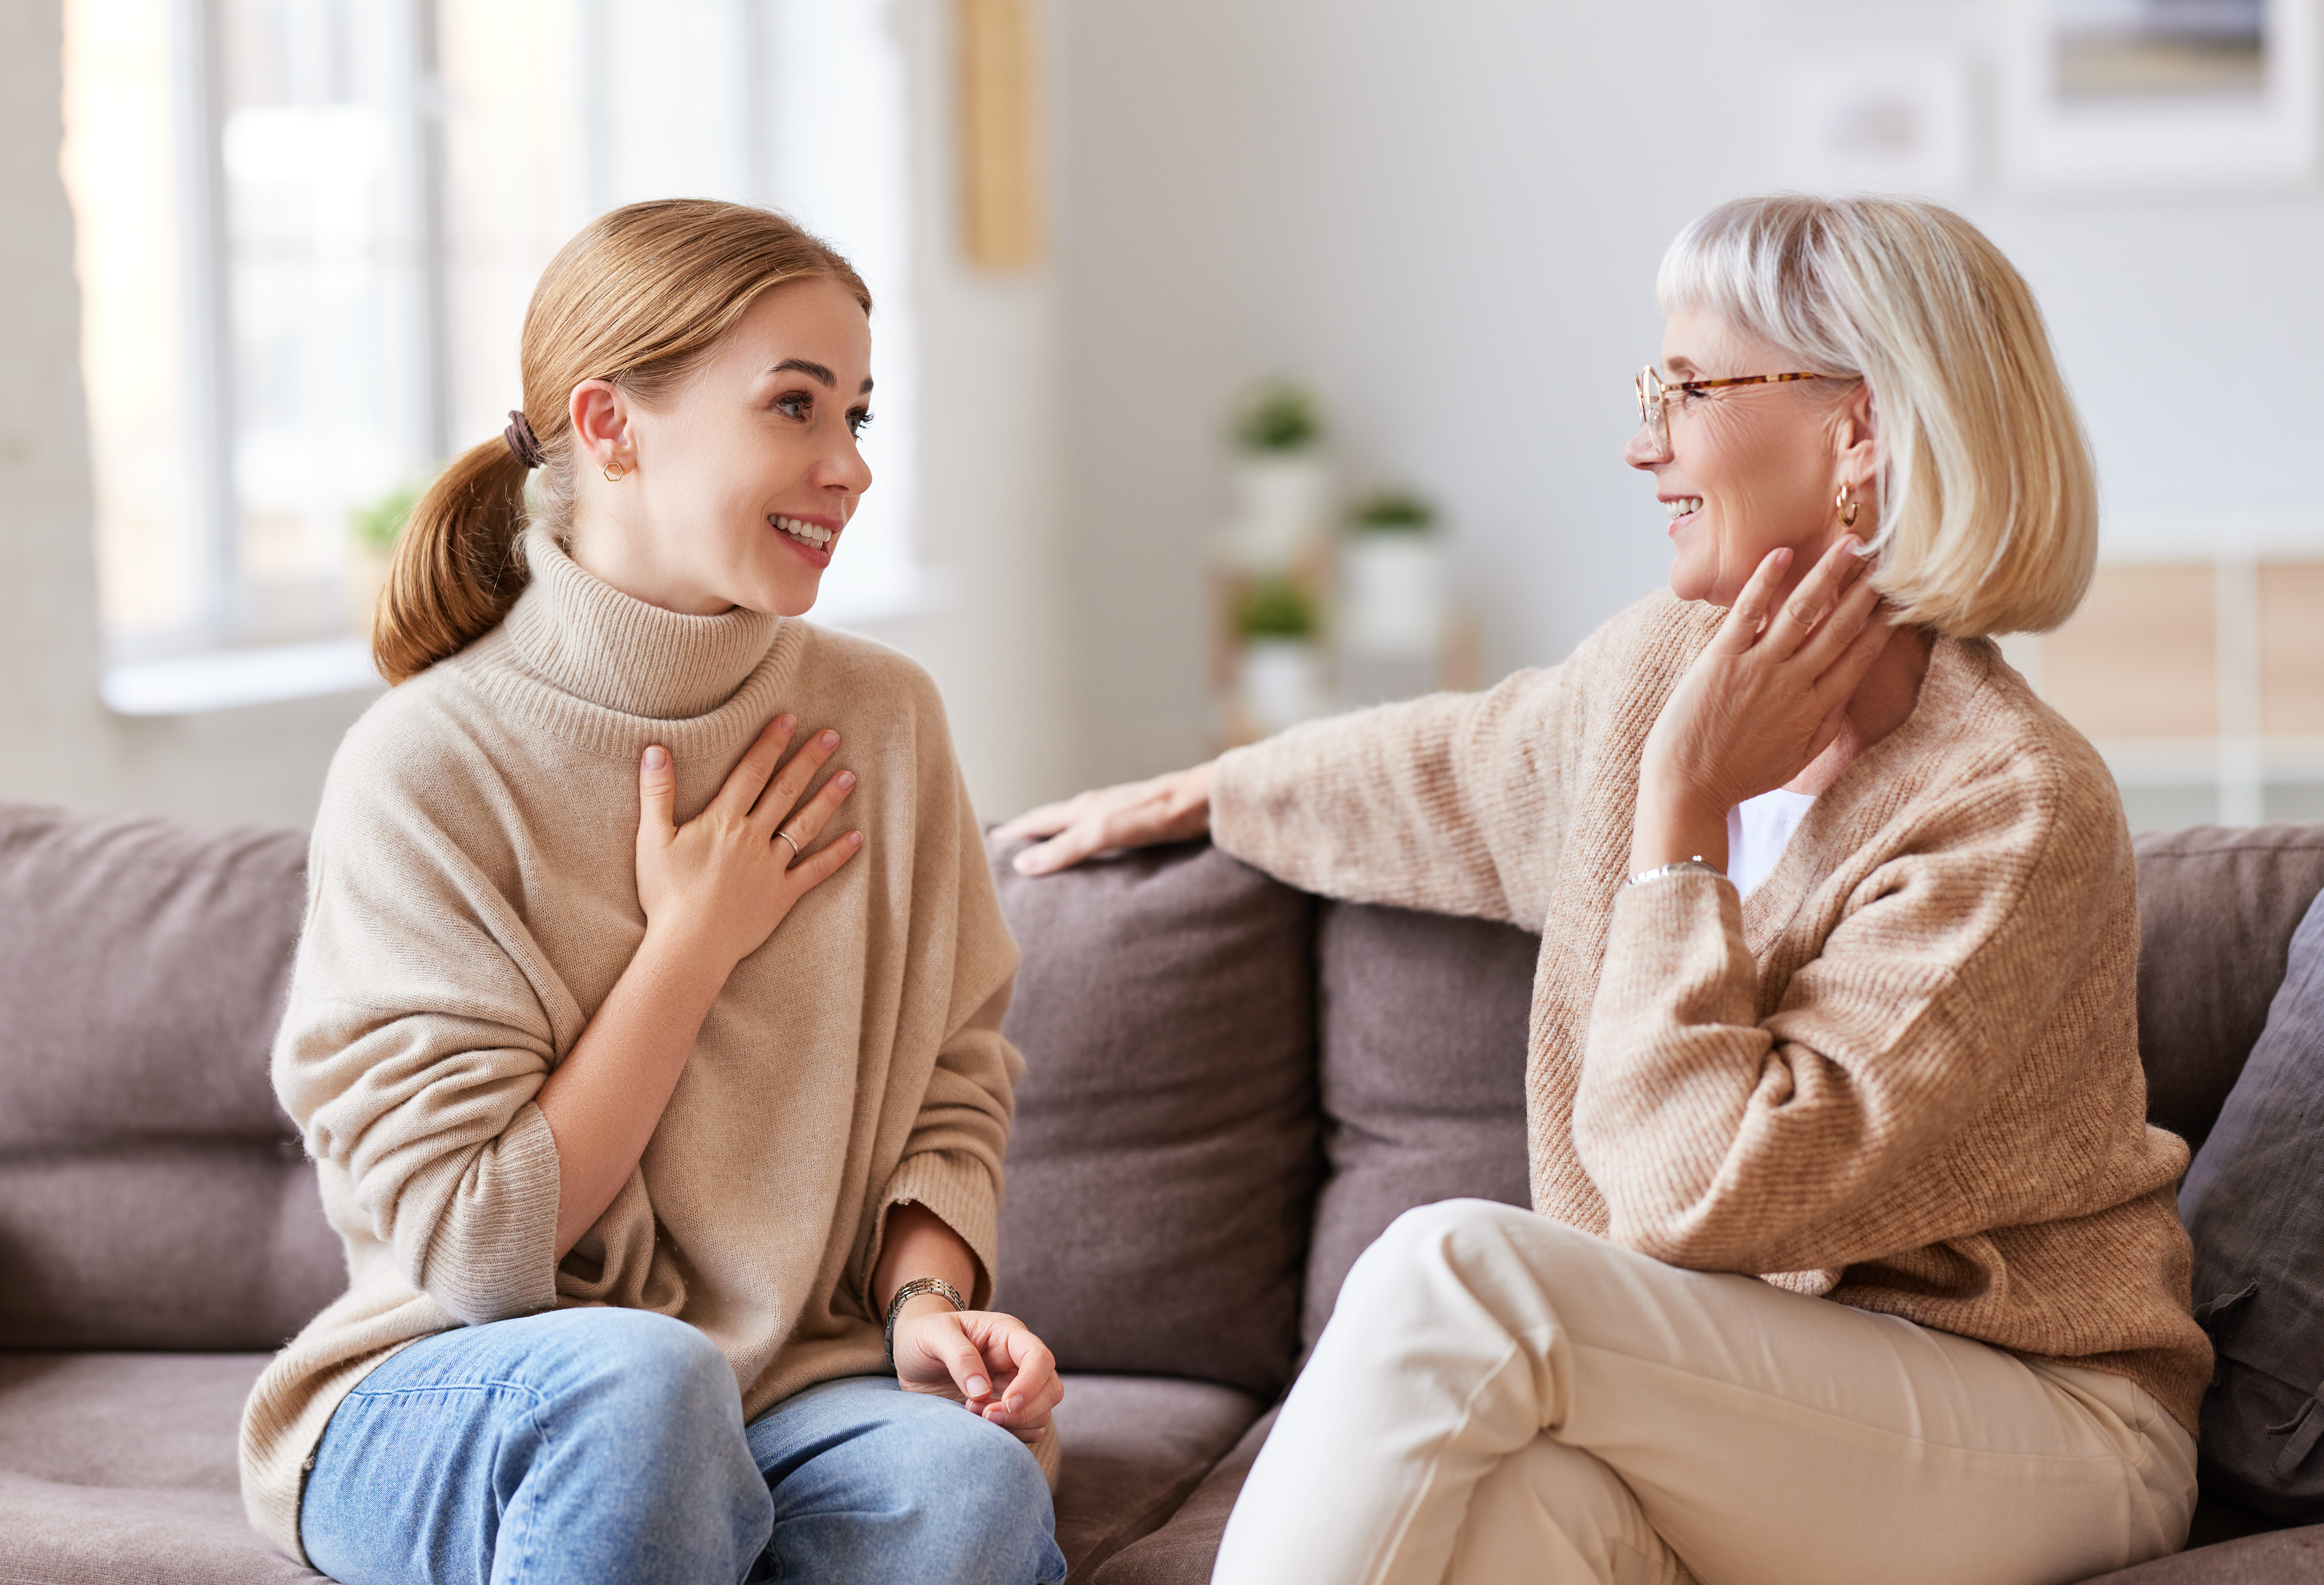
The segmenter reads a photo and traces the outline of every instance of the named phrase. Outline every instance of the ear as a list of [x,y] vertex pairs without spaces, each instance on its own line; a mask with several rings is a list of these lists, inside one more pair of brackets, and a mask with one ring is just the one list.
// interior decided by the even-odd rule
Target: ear
[[1835,470],[1838,480],[1853,490],[1868,493],[1878,477],[1880,459],[1880,440],[1877,412],[1868,382],[1859,380],[1838,411],[1834,420]]
[[582,456],[596,466],[631,460],[630,417],[626,394],[612,382],[599,378],[584,381],[574,388],[568,399],[569,419]]

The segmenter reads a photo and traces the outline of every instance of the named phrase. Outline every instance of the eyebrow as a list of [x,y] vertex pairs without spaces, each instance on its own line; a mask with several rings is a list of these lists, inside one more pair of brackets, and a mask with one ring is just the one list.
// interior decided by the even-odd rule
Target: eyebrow
[[1692,361],[1683,355],[1665,358],[1664,365],[1665,372],[1676,374],[1691,373],[1699,372]]
[[[807,359],[794,357],[785,360],[774,367],[771,373],[779,373],[788,372],[803,373],[830,389],[835,390],[837,382],[834,373],[828,367]],[[868,394],[873,390],[874,381],[867,376],[862,382],[858,394]]]

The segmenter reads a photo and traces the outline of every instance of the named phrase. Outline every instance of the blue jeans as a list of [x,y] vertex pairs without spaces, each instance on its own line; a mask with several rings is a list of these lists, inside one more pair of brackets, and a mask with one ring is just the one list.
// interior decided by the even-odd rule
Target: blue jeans
[[733,1372],[722,1353],[694,1326],[647,1312],[587,1307],[447,1332],[412,1344],[370,1372],[333,1414],[301,1499],[301,1537],[313,1564],[345,1585],[733,1585],[747,1580],[993,1582],[997,1585],[1053,1585],[1065,1576],[1047,1487],[1029,1451],[1012,1435],[945,1400],[902,1392],[890,1377],[853,1378],[825,1383],[779,1403],[745,1428]]

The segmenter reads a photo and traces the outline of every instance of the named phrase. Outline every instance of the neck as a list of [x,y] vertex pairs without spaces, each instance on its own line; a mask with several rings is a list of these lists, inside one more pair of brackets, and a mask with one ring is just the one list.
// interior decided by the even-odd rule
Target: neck
[[705,616],[722,614],[735,608],[733,603],[678,574],[655,554],[656,538],[644,525],[630,523],[608,512],[589,510],[591,503],[586,499],[578,504],[566,540],[572,561],[600,581],[638,601],[678,614]]
[[1846,707],[1838,736],[1825,751],[1786,786],[1788,790],[1820,797],[1856,759],[1907,720],[1914,708],[1932,651],[1933,635],[1925,628],[1904,625],[1895,630]]

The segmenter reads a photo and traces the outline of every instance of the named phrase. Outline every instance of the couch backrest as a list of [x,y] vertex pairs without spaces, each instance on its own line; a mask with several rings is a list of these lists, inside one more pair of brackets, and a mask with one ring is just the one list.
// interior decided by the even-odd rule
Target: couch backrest
[[202,832],[159,820],[66,816],[51,810],[0,805],[0,1347],[233,1350],[274,1348],[345,1287],[344,1260],[320,1212],[312,1172],[271,1092],[266,1061],[300,922],[305,839],[295,834],[238,830]]
[[1350,1266],[1397,1215],[1414,1206],[1461,1196],[1529,1204],[1524,1086],[1531,991],[1540,937],[1504,924],[1336,902],[1324,905],[1316,937],[1319,1014],[1317,1067],[1328,1173],[1316,1203],[1302,1314],[1302,1345],[1311,1347],[1322,1332]]
[[[1195,843],[1027,883],[994,854],[1004,905],[1027,955],[1008,1027],[1028,1056],[1004,1212],[1002,1300],[1041,1327],[1071,1368],[1198,1375],[1265,1391],[1286,1378],[1358,1251],[1405,1207],[1460,1193],[1524,1202],[1522,1068],[1535,938],[1504,926],[1314,900]],[[0,1348],[271,1349],[344,1287],[338,1245],[321,1220],[311,1172],[271,1094],[265,1062],[295,943],[303,885],[303,837],[0,805]],[[2324,882],[2324,823],[2181,831],[2141,837],[2141,1026],[2153,1117],[2200,1144],[2264,1024],[2295,925]]]
[[2150,1119],[2200,1147],[2265,1024],[2270,1003],[2284,977],[2291,936],[2324,883],[2324,823],[2277,823],[2252,827],[2199,827],[2138,837],[2141,945],[2138,998],[2142,1056],[2148,1078]]
[[1314,900],[1201,843],[1150,850],[1046,880],[1026,880],[1007,864],[1015,848],[995,847],[993,874],[1024,961],[1004,1029],[1024,1055],[1002,1210],[998,1303],[1032,1325],[1067,1369],[1198,1376],[1270,1396],[1289,1378],[1298,1345],[1299,1300],[1319,1161],[1315,1095]]

